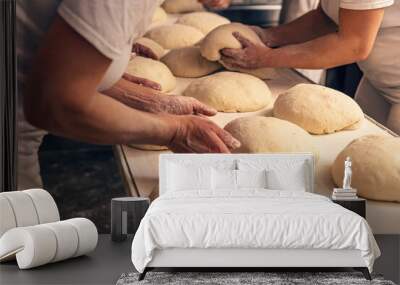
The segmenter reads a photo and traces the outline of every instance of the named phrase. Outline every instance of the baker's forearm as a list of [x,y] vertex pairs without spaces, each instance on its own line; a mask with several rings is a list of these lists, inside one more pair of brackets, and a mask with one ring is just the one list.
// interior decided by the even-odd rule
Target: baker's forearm
[[306,42],[316,38],[336,31],[337,27],[335,23],[329,19],[329,18],[322,10],[320,7],[315,10],[310,11],[297,19],[289,23],[285,24],[265,30],[266,37],[271,42],[267,43],[270,47],[275,47]]
[[36,120],[41,128],[43,128],[55,134],[92,143],[105,144],[148,143],[166,145],[173,138],[178,124],[173,120],[173,116],[164,114],[157,115],[136,110],[122,104],[113,99],[98,93],[84,106],[73,106],[69,105],[59,106],[55,105],[50,107],[45,111],[47,119],[42,118],[36,113]]
[[356,40],[342,38],[336,33],[332,33],[305,43],[284,46],[279,48],[267,50],[264,60],[264,66],[273,67],[303,68],[308,69],[325,69],[351,63],[365,59],[368,53],[368,51],[363,50],[362,42],[360,43]]

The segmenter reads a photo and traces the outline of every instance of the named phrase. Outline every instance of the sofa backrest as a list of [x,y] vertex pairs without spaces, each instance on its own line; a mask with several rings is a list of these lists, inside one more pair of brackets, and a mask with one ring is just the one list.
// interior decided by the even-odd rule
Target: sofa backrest
[[304,188],[306,192],[314,192],[314,159],[312,153],[291,153],[289,154],[283,153],[281,154],[161,154],[159,160],[159,194],[161,195],[167,192],[170,181],[171,174],[168,173],[171,164],[178,164],[187,167],[210,166],[222,169],[240,169],[241,164],[246,167],[256,167],[261,164],[263,168],[272,169],[275,171],[285,171],[286,167],[294,163],[304,163]]

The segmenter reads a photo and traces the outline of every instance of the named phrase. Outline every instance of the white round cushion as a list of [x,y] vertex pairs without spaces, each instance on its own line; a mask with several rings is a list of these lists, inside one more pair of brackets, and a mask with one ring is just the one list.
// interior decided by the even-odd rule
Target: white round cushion
[[173,24],[171,25],[165,25],[156,27],[152,29],[145,34],[145,37],[152,39],[166,49],[172,49],[195,45],[197,43],[204,37],[204,34],[199,30],[190,26],[183,25],[179,24]]
[[191,26],[198,29],[205,35],[217,27],[226,24],[230,23],[230,20],[215,13],[208,12],[202,11],[204,12],[196,12],[185,14],[178,19],[177,23],[185,25]]
[[38,214],[37,214],[32,198],[28,194],[23,191],[14,191],[10,192],[4,192],[0,194],[9,201],[14,213],[17,227],[21,227],[34,225],[39,224]]
[[9,260],[16,257],[18,265],[20,269],[27,269],[62,260],[86,254],[95,249],[98,239],[97,229],[90,220],[83,218],[77,218],[63,221],[26,227],[19,227],[8,230],[0,239],[0,261]]
[[7,198],[3,197],[0,192],[0,237],[6,232],[10,229],[17,227],[16,221],[13,210],[10,203]]
[[129,63],[126,72],[132,75],[150,80],[157,83],[161,85],[162,92],[168,92],[172,90],[176,87],[176,79],[167,66],[163,63],[159,61],[139,56],[135,56]]
[[244,117],[236,119],[228,123],[224,128],[224,129],[230,133],[241,142],[241,146],[233,151],[237,153],[287,153],[312,152],[317,160],[318,158],[318,151],[311,135],[296,125],[292,123],[272,117],[254,116],[249,117]]
[[42,189],[30,189],[28,190],[24,190],[23,192],[29,195],[33,202],[37,213],[38,214],[39,224],[54,222],[60,220],[59,212],[56,204],[52,196],[46,191]]
[[273,112],[275,117],[293,122],[312,134],[325,134],[348,129],[353,129],[359,127],[363,120],[364,115],[358,104],[350,97],[340,92],[330,88],[314,84],[299,84],[280,94],[275,102]]
[[374,200],[394,202],[400,202],[400,138],[396,137],[372,135],[367,135],[354,140],[349,144],[339,153],[334,162],[331,169],[332,176],[334,181],[337,186],[342,187],[344,172],[344,162],[347,156],[352,158],[352,179],[351,186],[357,189],[358,195],[365,198]]
[[221,72],[194,80],[184,91],[183,95],[193,97],[206,104],[222,112],[247,112],[259,110],[267,106],[272,100],[270,89],[265,82],[251,75],[234,72]]
[[200,51],[198,47],[185,47],[178,49],[174,49],[168,52],[161,60],[163,62],[167,65],[174,75],[178,77],[182,77],[193,78],[205,76],[222,68],[222,66],[217,62],[208,61],[208,60],[201,56]]

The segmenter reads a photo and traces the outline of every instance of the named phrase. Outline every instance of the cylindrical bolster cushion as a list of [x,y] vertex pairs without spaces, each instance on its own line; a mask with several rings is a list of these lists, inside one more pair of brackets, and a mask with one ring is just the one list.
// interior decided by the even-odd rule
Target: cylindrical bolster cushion
[[56,204],[52,196],[46,191],[42,189],[31,189],[23,191],[23,192],[29,195],[33,202],[36,209],[37,215],[38,215],[39,223],[40,224],[55,222],[60,220],[59,212]]
[[54,262],[85,254],[91,251],[96,247],[98,238],[97,230],[95,226],[90,220],[82,218],[77,218],[64,221],[26,227],[15,228],[8,231],[0,238],[0,261],[7,260],[14,255],[16,255],[17,262],[20,269],[26,269],[39,266],[47,263]]
[[16,222],[12,207],[8,199],[0,195],[0,237],[8,230],[17,227]]
[[22,227],[35,225],[39,223],[38,216],[33,202],[29,195],[21,191],[15,191],[11,192],[4,192],[0,194],[1,196],[5,197],[9,201],[14,213],[15,218],[17,227]]

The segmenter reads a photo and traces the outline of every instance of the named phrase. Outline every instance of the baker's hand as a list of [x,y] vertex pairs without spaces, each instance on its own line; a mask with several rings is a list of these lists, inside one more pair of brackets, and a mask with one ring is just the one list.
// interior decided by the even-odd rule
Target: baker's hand
[[123,78],[126,80],[136,84],[138,84],[144,87],[150,88],[159,91],[161,91],[161,85],[153,81],[143,78],[131,75],[127,73],[124,73],[122,77]]
[[258,68],[265,67],[264,60],[268,53],[270,49],[266,46],[254,44],[251,41],[244,37],[238,32],[234,32],[233,35],[242,45],[242,49],[228,49],[228,48],[221,50],[222,58],[221,56],[221,61],[225,64],[234,68],[254,69]]
[[139,56],[140,56],[157,60],[159,59],[157,55],[150,48],[139,43],[134,43],[132,47],[132,52]]
[[177,115],[192,115],[190,114],[199,115],[214,116],[218,112],[213,108],[208,106],[202,103],[196,99],[191,97],[174,95],[163,95],[160,99],[160,109],[164,112]]
[[168,146],[173,152],[182,153],[229,153],[240,146],[240,142],[234,138],[231,134],[219,127],[208,119],[200,116],[177,116],[177,128],[173,137]]
[[221,9],[229,7],[231,0],[200,0],[198,1],[207,7],[212,8],[214,8]]
[[263,43],[267,46],[271,48],[274,48],[279,46],[276,40],[272,31],[272,29],[268,29],[262,28],[258,26],[247,26],[250,28],[257,34]]

